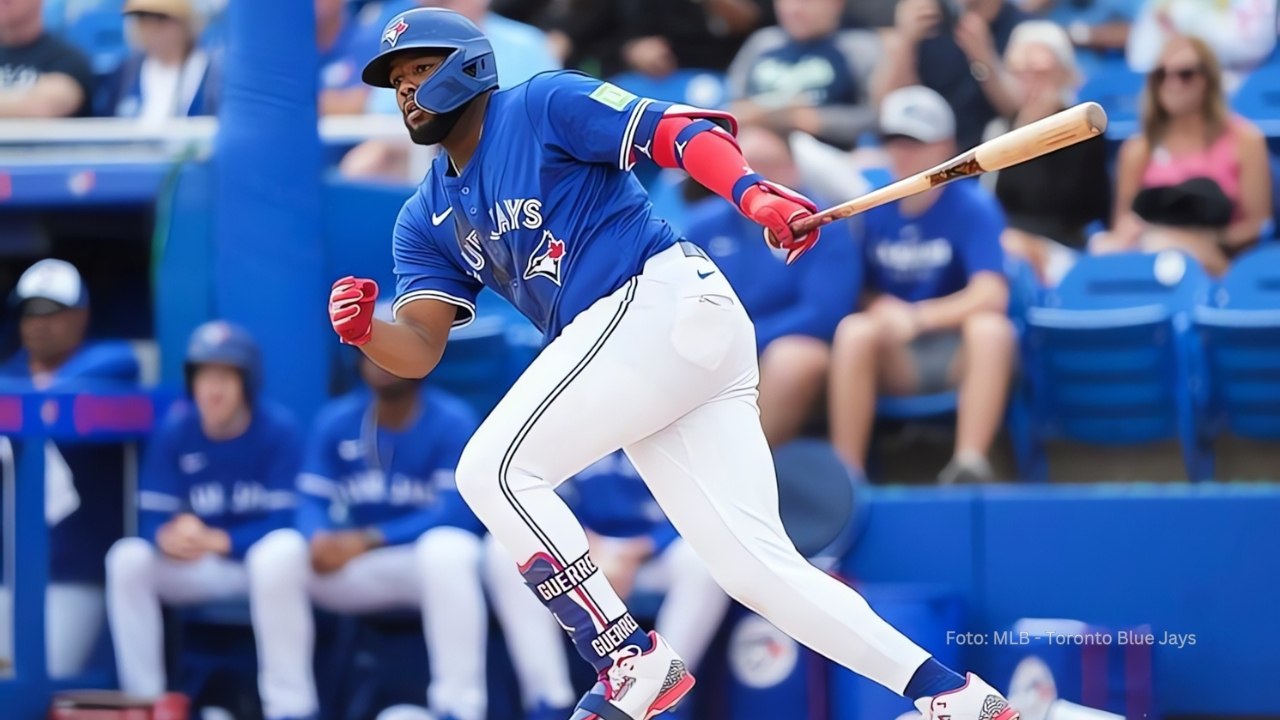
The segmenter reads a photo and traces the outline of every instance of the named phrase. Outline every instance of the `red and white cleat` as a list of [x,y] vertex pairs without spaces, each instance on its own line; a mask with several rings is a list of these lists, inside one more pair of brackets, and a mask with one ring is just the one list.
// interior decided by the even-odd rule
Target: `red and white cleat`
[[914,703],[926,720],[1019,720],[1020,715],[997,690],[972,673],[967,673],[964,687],[929,698],[921,698]]
[[602,674],[599,681],[579,702],[570,720],[648,720],[675,707],[693,688],[696,679],[688,671],[684,663],[665,640],[658,633],[650,632],[649,636],[654,647],[642,654],[637,646],[628,646],[614,653],[614,665]]

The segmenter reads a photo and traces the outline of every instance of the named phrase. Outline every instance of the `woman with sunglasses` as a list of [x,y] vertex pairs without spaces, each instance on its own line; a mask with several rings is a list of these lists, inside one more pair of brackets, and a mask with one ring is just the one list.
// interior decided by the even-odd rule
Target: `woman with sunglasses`
[[[1141,132],[1127,140],[1121,148],[1117,173],[1116,218],[1106,249],[1156,249],[1156,244],[1178,247],[1196,256],[1211,272],[1225,271],[1228,259],[1257,241],[1271,215],[1271,181],[1266,142],[1258,127],[1229,111],[1222,86],[1222,74],[1217,57],[1202,39],[1177,36],[1165,46],[1158,65],[1149,75],[1143,99]],[[1133,212],[1134,200],[1142,189],[1177,186],[1195,178],[1208,178],[1219,186],[1232,206],[1229,224],[1213,232],[1162,231],[1159,241],[1152,237],[1151,228]]]

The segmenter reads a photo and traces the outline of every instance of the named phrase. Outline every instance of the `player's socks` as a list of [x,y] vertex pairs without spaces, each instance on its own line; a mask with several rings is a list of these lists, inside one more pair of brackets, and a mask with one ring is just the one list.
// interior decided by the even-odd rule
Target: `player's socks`
[[965,678],[940,663],[930,656],[915,672],[903,693],[908,699],[917,700],[923,697],[932,697],[944,692],[958,689],[964,686]]
[[546,554],[539,554],[520,567],[525,582],[569,634],[578,652],[601,674],[614,665],[613,655],[622,649],[635,646],[643,653],[652,649],[652,641],[630,614],[624,611],[620,617],[607,618],[590,592],[588,581],[594,579],[604,582],[604,588],[613,591],[588,555],[584,555],[566,568]]

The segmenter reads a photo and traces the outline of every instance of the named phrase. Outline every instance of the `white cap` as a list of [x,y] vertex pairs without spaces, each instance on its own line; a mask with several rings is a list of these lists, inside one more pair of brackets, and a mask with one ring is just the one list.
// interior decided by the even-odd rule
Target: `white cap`
[[947,101],[935,91],[926,87],[917,85],[898,89],[888,94],[882,102],[879,121],[881,136],[906,136],[925,143],[931,143],[955,138],[955,116]]
[[34,264],[22,274],[14,291],[13,301],[15,305],[25,304],[27,301],[40,299],[50,301],[57,306],[47,306],[45,313],[67,308],[86,308],[88,304],[88,294],[77,269],[71,264],[65,261],[56,259],[44,259]]

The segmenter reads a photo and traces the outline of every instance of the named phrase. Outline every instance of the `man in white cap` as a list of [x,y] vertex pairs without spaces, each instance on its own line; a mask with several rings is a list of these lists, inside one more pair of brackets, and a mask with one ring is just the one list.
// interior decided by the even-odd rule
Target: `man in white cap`
[[[954,457],[938,477],[941,483],[989,481],[993,475],[986,455],[1003,416],[1015,349],[1014,330],[1006,315],[1009,296],[1000,237],[1006,222],[995,198],[977,183],[965,180],[873,210],[861,217],[860,244],[864,267],[863,306],[843,320],[836,331],[830,360],[829,405],[832,441],[845,463],[862,472],[878,395],[917,395],[959,389],[959,407]],[[889,93],[881,107],[880,128],[893,175],[900,179],[939,164],[956,154],[955,117],[943,96],[923,86],[911,86]]]
[[[108,548],[124,532],[123,448],[115,445],[49,443],[46,447],[46,520],[50,527],[50,587],[46,596],[48,670],[53,677],[70,677],[81,670],[99,640],[103,619],[104,558]],[[136,357],[126,341],[85,341],[89,315],[88,293],[76,268],[63,260],[45,259],[36,263],[22,275],[9,301],[19,317],[21,349],[0,365],[0,381],[6,389],[19,391],[130,387],[137,385],[139,369]],[[10,649],[8,622],[0,622],[0,656]],[[0,438],[0,456],[7,463],[12,461],[11,448]],[[7,589],[0,593],[0,604],[7,606],[10,597]]]

